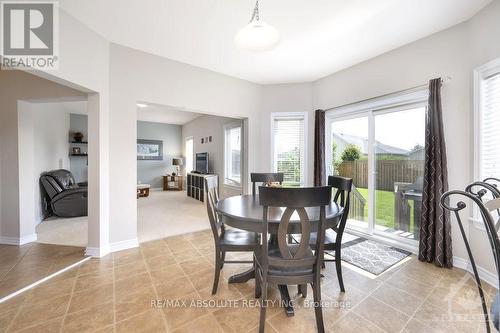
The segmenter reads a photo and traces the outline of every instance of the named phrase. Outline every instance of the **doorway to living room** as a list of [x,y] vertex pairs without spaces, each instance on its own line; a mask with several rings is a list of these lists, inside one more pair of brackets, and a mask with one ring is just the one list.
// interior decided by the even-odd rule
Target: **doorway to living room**
[[206,229],[210,227],[207,217],[203,194],[203,181],[206,174],[218,175],[221,197],[243,194],[246,178],[244,172],[245,163],[244,144],[245,120],[182,110],[173,107],[141,102],[137,102],[137,225],[139,242],[143,242]]

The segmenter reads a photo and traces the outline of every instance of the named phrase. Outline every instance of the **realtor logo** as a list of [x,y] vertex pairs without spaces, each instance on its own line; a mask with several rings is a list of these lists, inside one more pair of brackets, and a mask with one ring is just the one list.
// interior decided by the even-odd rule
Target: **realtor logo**
[[58,7],[56,2],[50,1],[41,2],[3,1],[1,4],[1,53],[2,58],[1,64],[3,69],[43,69],[48,70],[53,69],[57,69],[57,55],[58,19]]

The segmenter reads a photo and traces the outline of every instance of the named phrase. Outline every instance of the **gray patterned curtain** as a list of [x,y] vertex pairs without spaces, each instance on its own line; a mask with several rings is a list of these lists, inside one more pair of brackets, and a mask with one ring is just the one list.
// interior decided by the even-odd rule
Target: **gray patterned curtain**
[[314,186],[321,186],[325,185],[325,125],[325,110],[315,110],[315,121],[314,144]]
[[452,258],[451,228],[449,214],[440,205],[440,199],[443,193],[448,190],[447,168],[447,164],[442,115],[441,97],[440,93],[441,87],[441,78],[430,80],[429,87],[429,95],[428,108],[426,114],[425,145],[425,162],[420,234],[419,251],[419,260],[429,262],[441,267],[452,267],[453,263]]

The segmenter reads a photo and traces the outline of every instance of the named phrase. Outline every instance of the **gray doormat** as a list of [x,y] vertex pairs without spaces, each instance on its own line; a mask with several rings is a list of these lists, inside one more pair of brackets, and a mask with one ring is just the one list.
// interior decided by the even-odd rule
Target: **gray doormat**
[[342,249],[341,256],[343,261],[358,267],[375,275],[379,275],[411,254],[410,252],[393,247],[384,245],[380,243],[362,238],[359,238],[342,244]]

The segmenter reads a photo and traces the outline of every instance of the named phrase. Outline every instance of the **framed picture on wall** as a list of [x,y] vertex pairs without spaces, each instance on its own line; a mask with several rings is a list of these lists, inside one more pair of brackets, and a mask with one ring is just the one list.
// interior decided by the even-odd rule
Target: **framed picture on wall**
[[163,160],[163,141],[159,140],[153,140],[137,139],[137,160]]

